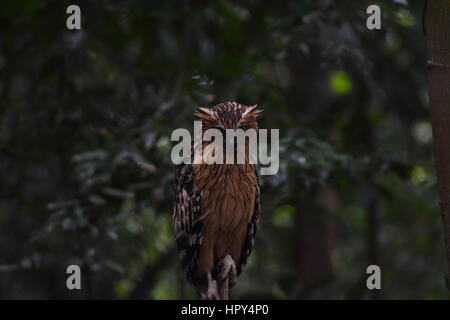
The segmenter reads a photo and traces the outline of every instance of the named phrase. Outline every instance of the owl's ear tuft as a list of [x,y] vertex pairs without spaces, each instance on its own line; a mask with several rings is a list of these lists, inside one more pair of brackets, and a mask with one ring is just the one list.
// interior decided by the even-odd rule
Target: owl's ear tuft
[[201,120],[210,120],[212,117],[211,109],[200,107],[199,107],[194,115],[195,118]]
[[257,105],[254,105],[247,108],[243,115],[243,117],[250,117],[256,120],[260,119],[261,118],[263,114],[263,110],[257,108]]
[[261,118],[263,116],[264,112],[262,109],[255,109],[252,114],[253,114],[254,118],[257,120]]

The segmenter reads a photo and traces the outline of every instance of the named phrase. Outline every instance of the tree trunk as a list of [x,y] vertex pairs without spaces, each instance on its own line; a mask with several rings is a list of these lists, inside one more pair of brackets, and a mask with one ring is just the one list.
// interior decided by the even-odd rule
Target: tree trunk
[[431,0],[427,2],[426,13],[426,27],[428,51],[429,83],[429,91],[431,110],[431,119],[433,134],[433,143],[437,175],[444,226],[447,261],[447,267],[446,284],[450,290],[450,1],[446,0]]
[[328,214],[335,211],[339,201],[338,195],[332,187],[325,185],[319,190],[313,203],[309,202],[306,206],[305,200],[299,200],[297,207],[297,247],[296,252],[298,267],[298,273],[299,279],[306,290],[307,291],[328,282],[333,275],[333,267],[332,256],[336,246],[336,238],[334,225],[328,217]]

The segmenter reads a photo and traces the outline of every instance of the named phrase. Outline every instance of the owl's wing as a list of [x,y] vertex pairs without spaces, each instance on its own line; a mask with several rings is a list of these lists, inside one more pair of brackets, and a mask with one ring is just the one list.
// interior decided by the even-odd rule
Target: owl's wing
[[175,181],[175,200],[172,220],[174,233],[174,238],[176,242],[182,267],[186,274],[189,282],[192,282],[195,270],[198,263],[200,248],[202,240],[202,221],[197,217],[200,217],[201,197],[201,192],[194,189],[194,172],[192,164],[180,164],[177,169]]
[[246,238],[243,245],[241,256],[237,265],[236,264],[237,270],[237,275],[239,275],[243,270],[245,266],[253,248],[255,240],[257,229],[257,225],[260,215],[260,192],[258,174],[257,177],[257,184],[255,190],[255,200],[253,212],[251,219],[247,227],[247,231]]

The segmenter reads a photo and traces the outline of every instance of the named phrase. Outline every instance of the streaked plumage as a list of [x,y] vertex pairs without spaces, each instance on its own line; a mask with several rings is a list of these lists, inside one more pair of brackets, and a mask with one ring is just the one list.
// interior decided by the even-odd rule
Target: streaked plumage
[[[258,177],[255,165],[248,163],[248,154],[245,164],[182,164],[178,166],[176,174],[175,189],[176,198],[174,203],[173,220],[174,237],[177,245],[182,267],[186,274],[188,279],[203,296],[207,288],[207,276],[217,279],[219,271],[219,261],[227,255],[230,255],[236,267],[236,276],[241,273],[253,248],[260,213],[259,198],[259,186]],[[213,127],[220,127],[224,129],[235,129],[243,126],[258,130],[257,120],[263,112],[255,107],[249,107],[233,102],[226,102],[209,109],[199,108],[194,116],[203,122],[203,131]],[[230,286],[234,285],[234,281],[230,281]],[[209,143],[204,141],[203,146]]]

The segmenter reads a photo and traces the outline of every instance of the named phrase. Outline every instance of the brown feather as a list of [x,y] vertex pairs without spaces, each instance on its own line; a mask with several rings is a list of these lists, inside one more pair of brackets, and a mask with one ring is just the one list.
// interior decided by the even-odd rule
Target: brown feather
[[[260,215],[259,198],[259,184],[255,165],[249,164],[247,155],[245,164],[206,164],[182,165],[177,169],[176,184],[176,197],[173,216],[174,235],[180,255],[182,265],[187,274],[190,281],[201,291],[201,286],[196,282],[206,274],[216,272],[218,261],[226,255],[230,255],[236,265],[238,274],[242,271],[252,250],[256,233],[256,225]],[[262,110],[257,109],[256,105],[249,107],[233,102],[227,102],[215,106],[211,109],[203,108],[198,108],[194,116],[203,121],[203,130],[213,127],[220,126],[226,129],[235,129],[244,122],[247,127],[258,130],[257,121],[262,114]],[[248,144],[246,148],[248,154]]]

